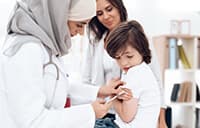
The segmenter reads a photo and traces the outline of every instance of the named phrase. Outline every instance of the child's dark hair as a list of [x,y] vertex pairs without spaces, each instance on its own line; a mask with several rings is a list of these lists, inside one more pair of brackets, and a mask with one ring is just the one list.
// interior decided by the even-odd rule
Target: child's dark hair
[[126,45],[130,45],[134,48],[142,55],[143,59],[143,61],[147,63],[147,64],[151,62],[151,52],[149,48],[149,45],[148,40],[141,25],[136,21],[134,20],[131,21],[122,23],[110,32],[106,41],[106,49],[109,55],[113,58],[115,58],[117,52],[122,51],[128,46]]

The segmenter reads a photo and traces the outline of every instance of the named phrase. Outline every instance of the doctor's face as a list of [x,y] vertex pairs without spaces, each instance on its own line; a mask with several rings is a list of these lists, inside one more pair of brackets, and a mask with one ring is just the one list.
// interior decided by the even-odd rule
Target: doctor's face
[[71,37],[76,36],[78,34],[83,35],[84,34],[84,30],[85,26],[88,22],[90,20],[80,21],[70,21],[69,19],[68,24],[68,25]]

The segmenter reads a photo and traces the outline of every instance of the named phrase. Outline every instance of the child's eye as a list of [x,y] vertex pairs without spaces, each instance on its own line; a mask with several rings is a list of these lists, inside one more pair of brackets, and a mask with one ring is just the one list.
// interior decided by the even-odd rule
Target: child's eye
[[127,58],[133,58],[133,56],[127,56]]

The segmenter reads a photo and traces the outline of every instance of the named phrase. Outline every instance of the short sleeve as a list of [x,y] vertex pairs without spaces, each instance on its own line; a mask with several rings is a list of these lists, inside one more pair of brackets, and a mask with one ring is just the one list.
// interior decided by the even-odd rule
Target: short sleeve
[[125,88],[126,87],[132,90],[132,91],[134,98],[138,98],[137,99],[140,97],[142,89],[141,86],[140,79],[136,71],[130,70],[125,77],[124,81],[126,82]]

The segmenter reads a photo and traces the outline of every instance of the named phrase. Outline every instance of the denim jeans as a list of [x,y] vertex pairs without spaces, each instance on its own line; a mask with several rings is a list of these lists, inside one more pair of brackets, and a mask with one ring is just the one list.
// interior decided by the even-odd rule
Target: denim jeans
[[113,118],[106,117],[104,118],[98,119],[96,120],[94,128],[119,128],[119,126],[115,123]]

